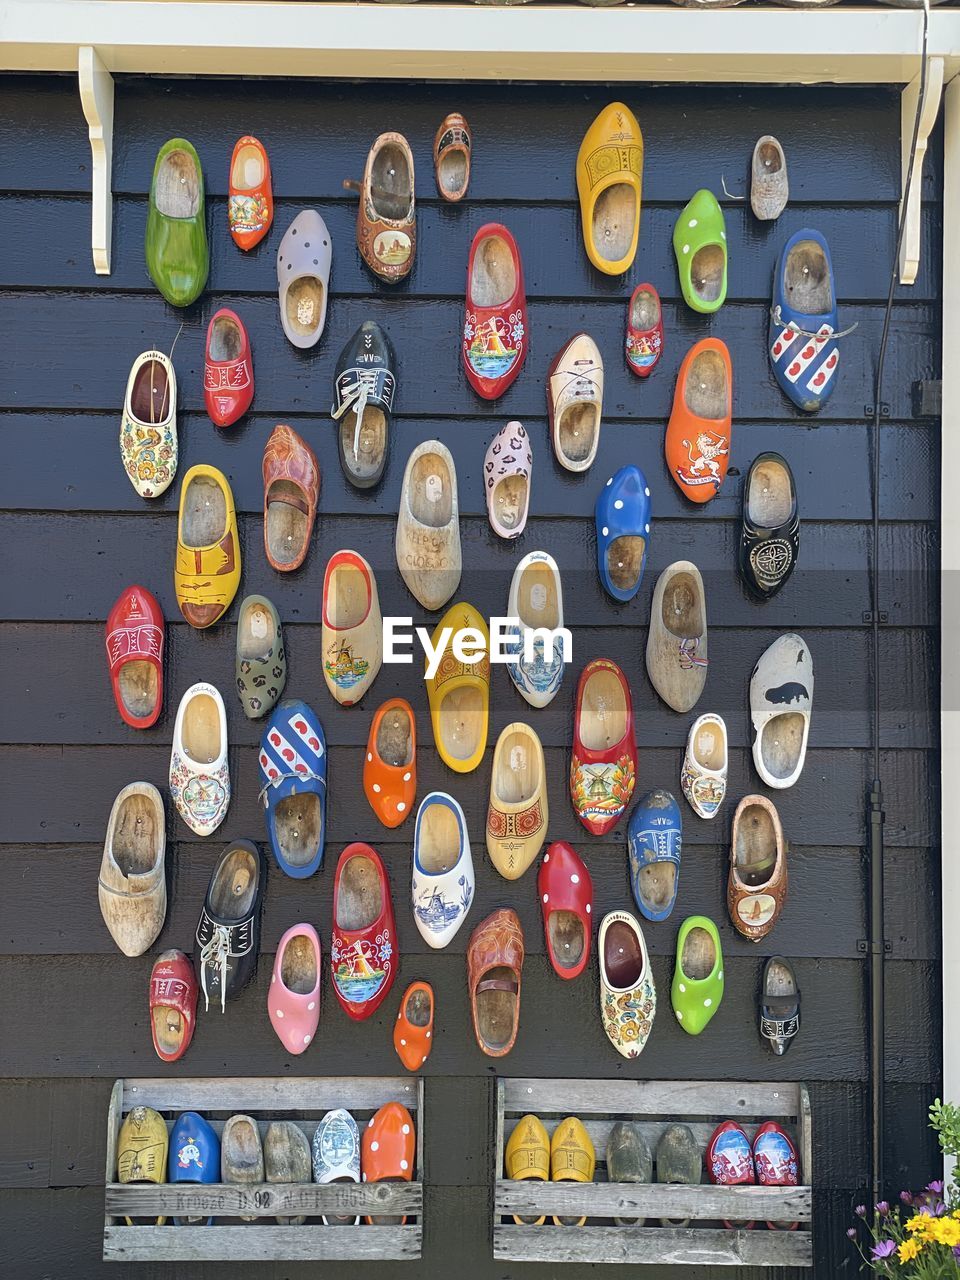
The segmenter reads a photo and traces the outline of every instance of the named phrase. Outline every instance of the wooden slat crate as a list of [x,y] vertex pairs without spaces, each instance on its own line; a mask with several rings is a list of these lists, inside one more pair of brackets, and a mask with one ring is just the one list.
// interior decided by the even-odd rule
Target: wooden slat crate
[[[522,1261],[812,1267],[812,1143],[809,1095],[803,1084],[644,1081],[501,1079],[497,1085],[495,1198],[493,1240],[494,1258]],[[760,1123],[776,1119],[793,1138],[800,1156],[802,1186],[781,1188],[624,1184],[607,1182],[606,1143],[616,1120],[637,1121],[654,1154],[661,1134],[671,1123],[688,1123],[703,1151],[717,1123],[728,1118],[738,1121],[751,1139]],[[580,1117],[593,1141],[597,1158],[596,1180],[590,1184],[506,1180],[504,1173],[504,1147],[519,1118],[527,1114],[539,1116],[550,1134],[561,1118],[572,1115]],[[550,1222],[552,1214],[588,1218],[584,1227],[560,1227]],[[513,1215],[533,1217],[548,1215],[544,1225],[516,1225]],[[686,1227],[660,1226],[660,1217],[691,1219]],[[649,1225],[617,1226],[613,1218],[646,1218]],[[766,1222],[800,1223],[795,1231],[767,1229]],[[752,1230],[723,1228],[722,1221],[757,1223]]]
[[[115,1081],[108,1114],[103,1259],[137,1261],[418,1259],[422,1253],[423,1081],[419,1078],[290,1078],[128,1079]],[[259,1121],[262,1135],[271,1120],[284,1119],[295,1121],[311,1142],[319,1120],[329,1110],[344,1106],[361,1126],[383,1103],[401,1101],[414,1118],[417,1144],[415,1182],[369,1184],[228,1185],[222,1184],[123,1185],[116,1182],[116,1144],[123,1117],[137,1105],[149,1106],[165,1117],[169,1131],[180,1112],[194,1110],[204,1116],[219,1134],[230,1115],[245,1112]],[[211,1226],[125,1225],[124,1217],[156,1217],[214,1216]],[[324,1226],[319,1215],[362,1215],[358,1226]],[[362,1219],[364,1215],[407,1215],[404,1225],[366,1225]],[[307,1215],[303,1225],[277,1225],[276,1216]],[[255,1221],[237,1221],[242,1215]]]

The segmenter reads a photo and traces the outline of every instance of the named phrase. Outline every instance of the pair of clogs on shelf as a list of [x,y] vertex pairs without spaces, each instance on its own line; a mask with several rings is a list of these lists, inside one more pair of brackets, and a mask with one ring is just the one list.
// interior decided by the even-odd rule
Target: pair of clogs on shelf
[[351,550],[340,550],[333,555],[326,566],[322,591],[321,649],[324,679],[331,694],[341,705],[350,706],[359,702],[378,674],[382,661],[382,619],[376,580],[370,565],[363,556]]
[[[293,1185],[309,1182],[311,1171],[311,1149],[305,1134],[296,1122],[287,1120],[260,1121],[251,1115],[235,1114],[224,1123],[221,1138],[221,1182],[234,1185],[255,1187],[266,1182]],[[305,1222],[305,1215],[281,1215],[275,1220],[282,1225],[297,1226]],[[254,1217],[245,1217],[241,1221],[254,1221]]]
[[[583,1123],[576,1117],[566,1117],[558,1123],[551,1138],[538,1116],[530,1114],[517,1120],[507,1140],[504,1159],[506,1177],[511,1180],[564,1181],[588,1183],[593,1181],[596,1161],[593,1143]],[[583,1226],[587,1218],[553,1215],[553,1223],[559,1226]],[[534,1218],[515,1215],[513,1220],[520,1225],[543,1225],[545,1215]]]
[[[738,1186],[759,1184],[763,1186],[798,1186],[800,1179],[800,1161],[794,1142],[781,1125],[770,1120],[757,1128],[752,1143],[743,1128],[736,1121],[728,1120],[717,1126],[707,1144],[705,1162],[710,1183],[723,1186]],[[798,1224],[767,1222],[768,1229],[794,1229]],[[755,1224],[751,1221],[740,1224],[724,1221],[726,1228],[741,1226],[749,1230]]]

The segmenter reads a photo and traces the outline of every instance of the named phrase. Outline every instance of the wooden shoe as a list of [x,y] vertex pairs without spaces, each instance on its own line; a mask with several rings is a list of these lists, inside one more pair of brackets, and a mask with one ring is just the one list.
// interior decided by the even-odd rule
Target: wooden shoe
[[656,290],[651,284],[643,283],[636,286],[631,297],[628,309],[625,350],[628,368],[639,377],[644,378],[649,376],[662,355],[664,338],[661,302]]
[[[527,1180],[548,1181],[550,1169],[550,1140],[546,1130],[539,1118],[528,1114],[517,1121],[507,1141],[505,1151],[505,1176],[511,1180]],[[542,1225],[545,1220],[544,1214],[536,1218],[513,1215],[513,1221],[519,1225]]]
[[681,816],[676,800],[668,791],[657,789],[646,794],[632,812],[628,827],[627,844],[631,886],[635,903],[643,916],[654,923],[670,917],[678,894],[682,846]]
[[173,365],[165,353],[150,349],[138,356],[132,366],[127,382],[120,428],[120,452],[125,471],[138,494],[145,498],[157,497],[169,487],[176,473],[178,463],[177,406],[177,383]]
[[259,951],[261,914],[265,879],[265,867],[259,847],[253,842],[241,839],[227,844],[219,857],[212,873],[196,929],[193,961],[208,1012],[211,997],[219,996],[221,1012],[225,1011],[226,1000],[238,994],[255,973]]
[[678,712],[689,712],[700,698],[706,681],[708,662],[708,637],[704,586],[699,570],[690,561],[678,561],[667,567],[658,578],[652,601],[646,651],[646,668],[652,684],[664,702]]
[[578,333],[559,352],[549,370],[546,387],[549,423],[555,456],[563,467],[574,472],[587,471],[595,459],[599,443],[604,385],[604,371],[602,357],[594,340],[586,333]]
[[123,788],[114,800],[107,826],[98,884],[98,896],[102,916],[111,935],[124,955],[139,956],[149,949],[162,929],[167,905],[165,870],[165,816],[160,792],[148,782],[134,782]]
[[522,265],[517,244],[506,227],[498,223],[487,223],[477,231],[471,246],[468,262],[462,353],[467,380],[480,396],[489,400],[497,399],[516,379],[526,357],[529,331]]
[[212,466],[198,465],[189,469],[182,482],[178,520],[178,536],[174,580],[177,600],[186,622],[199,629],[211,626],[228,610],[238,590],[241,573],[241,554],[233,495],[226,477]]
[[519,421],[511,421],[495,435],[487,451],[484,466],[487,511],[491,527],[500,538],[511,539],[518,537],[524,530],[528,515],[532,474],[532,451],[528,434]]
[[723,211],[710,190],[700,189],[691,199],[678,217],[673,234],[673,243],[682,295],[689,308],[701,313],[708,314],[718,311],[726,299],[727,285],[727,244]]
[[592,123],[581,142],[576,163],[576,173],[584,244],[588,257],[595,267],[607,274],[618,275],[628,270],[635,259],[640,223],[644,145],[639,123],[631,111],[622,102],[614,102],[605,107]]
[[755,217],[762,221],[775,220],[782,213],[788,201],[789,189],[786,159],[781,144],[773,135],[764,135],[758,139],[754,149],[751,167],[751,185],[750,204]]
[[413,709],[405,699],[395,698],[381,705],[375,713],[369,733],[363,772],[364,793],[373,811],[383,825],[395,829],[405,820],[412,809],[416,791],[416,729]]
[[[168,1154],[168,1132],[163,1118],[152,1108],[137,1106],[130,1111],[121,1124],[117,1140],[117,1181],[121,1184],[163,1184],[166,1178]],[[128,1226],[144,1224],[150,1221],[125,1217],[124,1221]],[[157,1226],[165,1224],[166,1218],[162,1215],[152,1220]]]
[[131,586],[122,592],[109,613],[106,623],[106,646],[111,685],[118,712],[125,723],[136,729],[148,729],[157,721],[163,706],[163,656],[165,636],[165,624],[160,605],[149,591],[139,586]]
[[[650,1184],[653,1180],[653,1162],[650,1147],[639,1125],[632,1121],[618,1121],[611,1127],[606,1146],[607,1173],[609,1181],[620,1184]],[[644,1225],[646,1218],[628,1218],[614,1217],[616,1225]]]
[[[797,1151],[792,1139],[778,1123],[769,1121],[759,1127],[754,1136],[752,1152],[757,1184],[763,1186],[799,1186],[800,1161]],[[776,1223],[768,1221],[766,1225],[771,1230],[795,1230],[799,1223]]]
[[[490,687],[489,634],[484,618],[469,604],[461,602],[451,607],[434,630],[431,644],[438,645],[445,629],[450,628],[451,634],[444,648],[436,674],[426,680],[428,700],[436,749],[444,763],[458,773],[468,773],[477,768],[483,758],[487,741]],[[453,635],[470,630],[479,638],[471,650],[483,652],[478,661],[471,663],[460,662],[452,648]]]
[[759,1030],[761,1039],[775,1056],[784,1056],[800,1029],[800,989],[794,968],[783,956],[771,956],[765,963],[762,975],[759,1005]]
[[265,596],[253,595],[243,599],[238,613],[236,655],[236,684],[239,699],[247,719],[257,719],[271,711],[282,694],[287,679],[287,668],[281,621],[273,604]]
[[718,931],[714,923],[704,916],[691,916],[684,921],[679,932],[676,945],[676,963],[671,989],[671,1000],[678,1022],[689,1035],[696,1035],[702,1032],[716,1013],[723,996],[724,986],[723,958]]
[[358,489],[374,487],[382,477],[388,454],[391,418],[397,383],[395,355],[387,334],[376,322],[368,320],[363,322],[342,350],[335,371],[335,398],[330,414],[338,424],[338,444],[341,467],[348,481]]
[[246,134],[235,143],[231,159],[228,190],[228,222],[230,233],[236,245],[243,250],[250,250],[266,236],[273,222],[274,210],[270,162],[264,147],[257,138]]
[[[302,1054],[313,1040],[319,1023],[320,1009],[320,974],[322,965],[321,946],[318,934],[312,926],[304,923],[293,926],[284,933],[278,945],[270,987],[267,994],[268,1016],[275,1032],[288,1052],[295,1055]],[[309,1180],[309,1152],[307,1153],[307,1178],[288,1179],[292,1181]]]
[[402,998],[393,1034],[394,1048],[404,1067],[411,1072],[418,1071],[426,1062],[431,1050],[434,1019],[434,995],[432,987],[427,982],[417,981],[410,985]]
[[614,1047],[624,1058],[637,1058],[644,1048],[651,1033],[656,1011],[656,989],[643,932],[637,920],[628,912],[614,911],[606,915],[600,925],[598,944],[600,964],[600,1006],[602,1023],[607,1036]]
[[315,873],[323,863],[326,832],[327,753],[324,731],[315,711],[303,700],[284,700],[273,712],[262,734],[259,755],[260,798],[264,806],[266,827],[271,848],[281,870],[293,878],[305,878]]
[[246,413],[252,403],[254,392],[252,353],[248,334],[238,315],[228,308],[221,308],[211,318],[207,332],[204,366],[204,402],[210,420],[218,427],[230,426]]
[[324,220],[316,210],[306,209],[299,213],[285,233],[278,250],[277,273],[281,324],[286,337],[296,348],[305,349],[314,346],[322,335],[325,325],[329,294],[329,280],[332,256],[332,241]]
[[404,279],[412,269],[416,248],[415,184],[413,155],[405,137],[397,132],[386,132],[377,137],[368,154],[362,182],[344,181],[344,188],[360,190],[356,229],[357,243],[361,256],[374,275],[388,283]]
[[549,812],[543,751],[539,738],[529,726],[516,722],[507,726],[501,733],[494,750],[486,825],[486,840],[488,853],[494,866],[505,879],[517,880],[539,855],[549,822]]
[[150,188],[145,238],[145,257],[149,274],[163,297],[173,306],[186,307],[197,299],[205,287],[209,271],[209,254],[205,221],[204,181],[199,157],[192,144],[182,138],[172,138],[163,145],[157,155]]
[[[571,1181],[579,1183],[588,1183],[593,1181],[595,1169],[595,1150],[586,1129],[580,1120],[575,1117],[567,1117],[559,1122],[552,1136],[550,1148],[551,1181]],[[556,1226],[584,1226],[587,1217],[552,1216]]]
[[[386,1181],[412,1181],[416,1162],[416,1138],[413,1120],[406,1108],[397,1102],[389,1102],[380,1108],[369,1121],[363,1132],[361,1147],[361,1179],[367,1183]],[[405,1216],[378,1215],[365,1217],[366,1224],[387,1225],[402,1225],[406,1220]]]
[[308,552],[319,499],[320,483],[320,469],[315,455],[307,443],[287,425],[279,424],[274,429],[265,446],[262,464],[264,492],[264,544],[267,561],[278,571],[289,572],[300,567]]
[[465,920],[473,900],[475,889],[475,875],[465,816],[459,803],[447,793],[432,791],[424,798],[418,810],[414,834],[411,904],[416,925],[424,940],[433,948],[443,948],[452,940]]
[[[506,667],[514,685],[532,707],[544,707],[556,696],[562,682],[565,668],[563,636],[556,634],[548,657],[544,637],[535,635],[538,628],[546,628],[554,632],[563,627],[563,596],[560,576],[556,562],[547,552],[535,551],[525,556],[517,566],[512,577],[508,601],[507,617],[518,619],[519,626],[510,632],[514,658]],[[526,637],[533,631],[533,658],[530,662],[525,655]]]
[[[708,1143],[705,1154],[705,1162],[709,1181],[716,1185],[734,1186],[739,1185],[753,1185],[756,1181],[754,1161],[749,1139],[741,1126],[731,1119],[720,1124],[715,1130]],[[735,1224],[725,1220],[724,1225],[729,1229],[739,1224],[748,1229],[753,1227],[754,1223]]]
[[582,824],[594,835],[601,835],[612,829],[621,818],[632,796],[636,780],[637,756],[630,689],[618,665],[606,659],[593,659],[583,670],[578,684],[570,775],[570,791],[574,808]]
[[334,880],[334,907],[331,949],[331,961],[334,991],[340,1005],[352,1019],[361,1020],[371,1016],[381,1004],[392,986],[397,967],[396,934],[389,882],[383,862],[370,845],[353,843],[345,848],[339,859]]
[[519,919],[513,909],[501,908],[493,912],[474,928],[467,949],[467,972],[473,1027],[478,1046],[485,1055],[497,1058],[505,1056],[512,1049],[518,1034],[522,972],[524,957],[524,938]]
[[176,1061],[183,1057],[191,1042],[195,1025],[198,995],[197,981],[190,958],[180,950],[166,950],[158,958],[152,968],[149,987],[149,1007],[153,1047],[159,1058],[166,1062]]
[[[196,1112],[183,1112],[174,1123],[169,1138],[168,1182],[180,1184],[218,1184],[221,1176],[221,1151],[219,1137],[210,1124]],[[176,1217],[172,1219],[174,1225],[213,1225],[214,1216],[203,1217]]]
[[[349,1112],[342,1107],[326,1112],[318,1125],[312,1142],[313,1178],[316,1183],[323,1184],[334,1182],[360,1182],[360,1137],[357,1123]],[[322,1216],[323,1225],[359,1225],[359,1216],[347,1215]]]
[[632,464],[622,468],[608,480],[598,496],[595,507],[598,570],[601,582],[609,595],[618,602],[626,602],[632,599],[639,589],[645,565],[650,532],[651,509],[650,490],[644,474]]
[[[267,1183],[291,1185],[300,1185],[311,1182],[312,1169],[311,1148],[305,1134],[295,1122],[286,1120],[272,1121],[267,1127],[263,1139],[263,1150],[265,1179]],[[277,1223],[283,1225],[302,1225],[306,1220],[306,1215],[277,1216]]]
[[562,979],[572,979],[581,975],[589,960],[591,945],[593,893],[592,879],[586,866],[567,842],[554,842],[546,850],[538,872],[537,887],[543,918],[547,955],[554,970]]
[[[258,1185],[265,1181],[265,1170],[262,1140],[256,1119],[248,1115],[238,1114],[230,1117],[225,1123],[221,1138],[221,1178],[224,1183],[235,1185],[253,1184]],[[242,1216],[240,1221],[255,1221],[252,1217]]]
[[716,713],[706,713],[694,721],[689,733],[680,778],[683,793],[694,812],[701,818],[708,819],[715,817],[725,797],[728,765],[728,739],[725,721]]
[[787,845],[776,808],[765,796],[749,795],[740,800],[733,818],[727,896],[727,904],[731,919],[738,932],[749,940],[758,942],[772,930],[782,911],[788,888]]
[[446,116],[437,130],[434,141],[434,156],[436,181],[438,192],[443,199],[449,202],[458,202],[466,195],[470,177],[472,138],[470,127],[462,114],[454,112]]
[[[669,1185],[698,1185],[702,1183],[703,1160],[698,1142],[692,1131],[686,1124],[672,1124],[664,1130],[657,1145],[655,1161],[658,1183]],[[660,1218],[661,1225],[668,1227],[675,1226],[686,1227],[691,1219],[676,1219]]]
[[760,599],[769,599],[778,592],[793,571],[799,554],[799,511],[795,483],[788,462],[778,453],[764,452],[754,459],[744,480],[741,495],[741,521],[738,562],[741,579],[753,595]]
[[449,600],[459,585],[462,565],[461,556],[456,468],[450,451],[439,440],[421,442],[410,454],[403,477],[395,542],[397,563],[408,590],[429,611],[437,610]]
[[705,503],[717,495],[726,475],[730,449],[732,410],[732,368],[728,349],[721,340],[703,339],[692,347],[685,357],[678,374],[672,410],[665,437],[665,453],[669,472],[683,494],[694,503]]
[[382,663],[382,620],[376,582],[372,569],[362,556],[351,550],[340,550],[331,557],[325,570],[322,597],[322,621],[321,642],[324,678],[331,695],[344,706],[355,705],[374,681]]
[[203,836],[211,834],[222,822],[230,802],[231,788],[228,758],[228,743],[225,707],[219,691],[210,684],[199,682],[185,692],[180,702],[175,723],[169,774],[171,796],[184,822],[197,834]]
[[827,400],[836,386],[836,372],[839,361],[839,346],[835,336],[838,326],[838,313],[831,255],[826,240],[817,230],[803,229],[788,239],[781,252],[775,269],[769,335],[771,364],[777,381],[788,398],[804,412],[815,413]]
[[750,680],[750,705],[753,730],[752,751],[755,769],[768,786],[778,789],[788,788],[798,780],[804,765],[811,719],[814,678],[812,657],[805,641],[796,633],[787,633],[775,640],[758,660]]

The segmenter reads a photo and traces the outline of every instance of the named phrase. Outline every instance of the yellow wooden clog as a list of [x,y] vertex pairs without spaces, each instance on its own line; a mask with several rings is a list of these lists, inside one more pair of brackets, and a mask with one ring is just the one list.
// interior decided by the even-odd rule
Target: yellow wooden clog
[[234,500],[227,478],[216,468],[202,464],[191,468],[184,477],[181,488],[175,573],[175,593],[181,612],[188,623],[198,629],[209,627],[227,611],[239,587],[241,572],[241,556]]
[[[577,1117],[567,1117],[558,1124],[552,1136],[550,1149],[551,1171],[551,1181],[569,1181],[588,1183],[593,1181],[595,1169],[595,1150],[586,1128]],[[576,1218],[553,1215],[555,1225],[572,1226],[584,1226],[587,1216]]]
[[[168,1132],[163,1118],[152,1108],[139,1106],[133,1108],[125,1118],[120,1128],[117,1143],[117,1181],[122,1184],[142,1183],[161,1184],[167,1180]],[[164,1225],[165,1216],[155,1218],[156,1225]],[[134,1225],[134,1220],[126,1216],[126,1225]]]
[[592,264],[607,274],[618,275],[630,269],[636,254],[640,221],[643,160],[643,136],[637,119],[623,103],[615,102],[610,104],[596,117],[584,137],[578,153],[576,171],[585,249]]
[[[511,1180],[548,1180],[550,1156],[550,1141],[546,1130],[539,1118],[531,1114],[520,1119],[508,1139],[505,1154],[505,1176]],[[545,1220],[544,1214],[537,1218],[514,1215],[514,1222],[520,1225],[542,1225]]]
[[[452,769],[460,773],[472,772],[482,761],[487,741],[490,685],[489,634],[486,623],[478,611],[469,603],[459,602],[449,609],[433,632],[432,643],[435,652],[445,629],[449,630],[435,675],[425,680],[436,748],[442,760]],[[475,644],[464,643],[466,651],[483,649],[482,657],[472,663],[461,662],[453,648],[456,633],[473,630]]]

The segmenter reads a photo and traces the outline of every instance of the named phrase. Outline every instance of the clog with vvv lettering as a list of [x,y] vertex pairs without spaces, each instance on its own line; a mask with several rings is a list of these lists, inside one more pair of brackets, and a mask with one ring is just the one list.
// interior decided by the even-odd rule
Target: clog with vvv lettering
[[390,887],[385,866],[376,851],[368,845],[356,842],[347,846],[341,855],[335,872],[331,958],[334,992],[342,1008],[354,1021],[370,1017],[384,1000],[394,981],[398,961],[396,931]]
[[770,358],[774,374],[782,390],[797,407],[808,413],[816,412],[828,399],[836,384],[839,349],[835,334],[839,324],[831,255],[825,238],[817,230],[803,229],[788,239],[779,256],[773,280],[773,302],[769,327]]
[[214,467],[201,463],[189,469],[182,482],[178,521],[178,533],[174,579],[176,597],[184,618],[193,627],[201,629],[211,626],[227,611],[237,592],[241,574],[241,554],[233,495],[226,477]]
[[145,236],[145,257],[149,274],[163,297],[174,306],[185,307],[195,301],[205,287],[209,271],[209,253],[205,221],[204,181],[199,156],[191,143],[182,138],[173,138],[164,143],[157,155],[150,188]]
[[602,835],[613,828],[623,815],[633,793],[638,768],[631,693],[622,670],[609,659],[594,659],[584,668],[579,680],[575,707],[573,743],[570,772],[570,792],[574,808],[582,824],[594,835]]
[[576,164],[576,174],[585,250],[592,264],[607,275],[618,275],[630,269],[636,254],[640,221],[644,148],[642,132],[635,116],[622,102],[613,102],[603,109],[587,130],[579,149]]
[[673,404],[665,438],[665,455],[671,477],[690,501],[703,504],[717,495],[724,481],[729,460],[732,416],[732,368],[729,351],[723,341],[708,337],[695,344],[687,353],[678,372]]
[[231,158],[228,192],[228,222],[231,236],[241,250],[250,250],[264,238],[272,224],[274,213],[270,162],[263,144],[254,136],[246,135],[236,141]]
[[[469,603],[459,602],[450,607],[434,631],[430,642],[437,647],[445,630],[450,632],[441,653],[435,673],[425,679],[435,744],[440,757],[450,768],[459,773],[470,773],[481,763],[487,743],[490,687],[489,634],[486,623],[480,613]],[[477,655],[476,662],[463,662],[454,651],[454,641],[458,633],[462,635],[463,652]]]
[[111,684],[118,712],[125,723],[136,730],[150,728],[159,717],[163,703],[163,655],[165,635],[165,624],[161,608],[154,596],[144,588],[134,585],[123,591],[111,610],[106,623],[106,646]]
[[399,827],[411,811],[416,791],[416,729],[413,709],[405,699],[396,698],[383,703],[376,711],[369,731],[363,771],[363,788],[370,806],[383,825],[389,828]]
[[673,234],[673,243],[682,295],[688,306],[699,313],[710,314],[718,311],[726,299],[727,287],[727,244],[723,212],[714,194],[705,188],[696,192],[677,218]]
[[638,467],[632,464],[622,468],[609,478],[597,499],[595,509],[598,567],[601,583],[615,601],[627,602],[635,596],[639,588],[645,566],[650,530],[651,509],[650,490],[645,477]]
[[527,354],[529,325],[526,306],[523,271],[518,247],[510,231],[500,223],[487,223],[480,227],[473,240],[468,261],[462,355],[467,381],[481,397],[492,401],[502,395],[518,376]]

